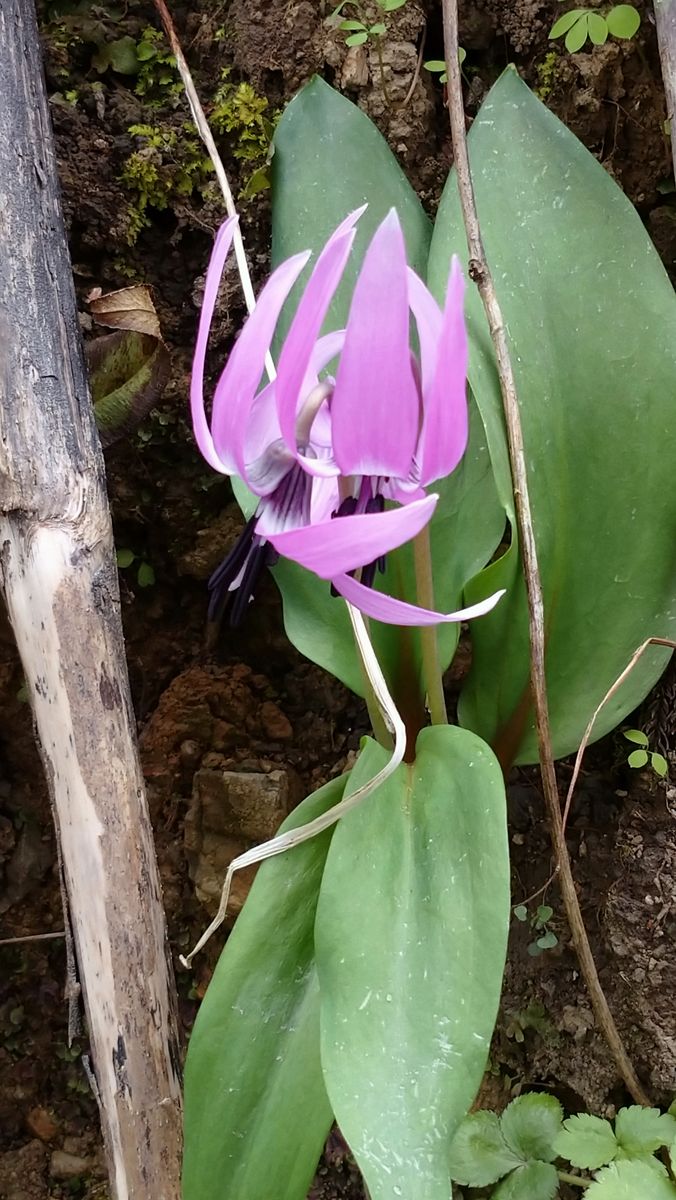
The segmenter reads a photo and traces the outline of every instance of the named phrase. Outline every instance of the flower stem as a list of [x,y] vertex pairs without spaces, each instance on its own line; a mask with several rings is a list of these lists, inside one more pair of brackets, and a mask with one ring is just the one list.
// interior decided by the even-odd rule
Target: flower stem
[[558,1171],[557,1173],[560,1181],[577,1187],[586,1188],[591,1184],[592,1180],[579,1177],[566,1172]]
[[[431,720],[433,724],[447,724],[448,722],[438,650],[437,632],[435,626],[423,626],[420,630],[423,666],[423,678]],[[416,585],[418,604],[428,609],[434,609],[434,595],[429,530],[426,526],[413,540]]]

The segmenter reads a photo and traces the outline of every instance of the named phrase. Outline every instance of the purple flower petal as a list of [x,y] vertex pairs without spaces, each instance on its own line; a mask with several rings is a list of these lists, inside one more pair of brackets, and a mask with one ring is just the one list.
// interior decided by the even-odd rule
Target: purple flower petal
[[468,347],[463,305],[465,283],[458,259],[453,256],[438,348],[437,362],[432,383],[424,392],[423,403],[424,414],[419,455],[421,484],[425,485],[449,475],[455,468],[465,452],[468,435],[468,411],[466,389]]
[[301,528],[267,536],[270,542],[279,553],[301,564],[322,578],[329,579],[368,564],[414,537],[431,520],[438,498],[435,494],[406,506],[381,513],[367,514],[339,517]]
[[427,391],[432,384],[436,370],[440,340],[442,332],[443,316],[442,311],[424,283],[412,269],[408,268],[407,272],[409,303],[415,319],[420,347],[421,370],[423,394]]
[[280,428],[288,449],[296,454],[296,421],[299,403],[303,396],[302,385],[311,355],[327,312],[343,273],[354,239],[354,225],[365,210],[365,205],[348,216],[329,238],[320,255],[303,293],[279,357],[277,394]]
[[411,362],[409,344],[409,308],[405,243],[396,212],[392,209],[376,232],[368,249],[356,283],[332,403],[333,442],[335,457],[344,475],[406,476],[410,470],[420,427],[420,400]]
[[205,359],[209,333],[223,268],[232,242],[238,218],[234,217],[229,219],[220,227],[215,240],[206,277],[204,296],[200,316],[190,386],[190,402],[194,436],[200,451],[206,460],[216,471],[227,472],[216,452],[206,416],[203,391]]
[[384,623],[406,626],[423,626],[466,621],[485,614],[493,609],[504,593],[504,588],[485,600],[454,613],[443,614],[415,606],[364,586],[349,575],[343,574],[330,581],[338,592],[366,616]]
[[296,255],[282,263],[270,277],[258,298],[255,309],[248,318],[233,348],[215,389],[211,423],[214,447],[226,471],[245,477],[244,440],[249,414],[263,371],[265,356],[269,349],[280,312],[289,292],[308,260],[309,252]]

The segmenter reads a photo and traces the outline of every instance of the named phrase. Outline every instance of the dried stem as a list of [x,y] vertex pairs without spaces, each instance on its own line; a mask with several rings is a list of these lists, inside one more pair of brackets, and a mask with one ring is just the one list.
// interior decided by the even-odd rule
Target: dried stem
[[[231,217],[238,215],[225,170],[198,95],[169,11],[164,0],[154,0],[155,6],[160,17],[183,83],[194,123],[211,160],[224,200],[227,213]],[[243,292],[248,312],[252,312],[256,303],[247,259],[241,232],[238,225],[234,235],[233,244]],[[265,361],[265,367],[268,378],[272,380],[276,373],[271,355],[267,353]]]
[[673,169],[676,173],[676,0],[654,0],[654,15],[666,98],[667,118],[670,124]]
[[506,425],[521,556],[529,611],[530,673],[544,795],[561,892],[573,941],[598,1024],[607,1042],[619,1072],[633,1098],[642,1105],[651,1104],[630,1062],[601,985],[580,909],[566,844],[552,750],[545,673],[545,628],[543,599],[531,511],[521,423],[515,382],[503,318],[483,246],[468,156],[459,57],[457,0],[443,0],[443,18],[449,113],[457,178],[470,258],[469,271],[479,290],[484,306],[496,357]]

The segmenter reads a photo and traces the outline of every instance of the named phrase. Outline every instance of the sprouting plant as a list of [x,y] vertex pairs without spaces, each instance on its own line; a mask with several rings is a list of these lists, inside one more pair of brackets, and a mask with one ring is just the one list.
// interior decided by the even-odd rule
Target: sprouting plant
[[546,950],[554,948],[558,943],[558,939],[555,933],[547,926],[553,915],[553,909],[548,905],[539,905],[534,913],[529,916],[527,905],[522,904],[516,906],[513,910],[514,917],[521,922],[529,922],[531,928],[536,935],[528,947],[529,956],[536,957]]
[[663,779],[668,774],[668,764],[666,758],[660,753],[650,749],[649,738],[643,731],[635,729],[622,730],[622,736],[637,747],[628,755],[627,762],[633,768],[640,769],[649,764],[654,772]]
[[136,581],[139,587],[144,588],[152,586],[156,581],[155,571],[151,564],[142,556],[136,555],[132,550],[125,548],[117,551],[116,556],[118,568],[122,570],[127,569],[134,564],[137,564],[135,568],[136,572]]
[[175,56],[168,51],[162,32],[149,25],[143,31],[140,39],[135,48],[138,65],[138,76],[135,88],[136,94],[144,97],[148,105],[166,101],[170,97],[178,96],[183,91],[183,85],[177,70]]
[[613,7],[604,16],[595,10],[581,9],[573,9],[560,16],[551,29],[549,35],[549,39],[557,39],[565,35],[565,47],[571,54],[581,50],[588,38],[593,45],[604,45],[610,35],[620,39],[631,39],[636,33],[640,25],[640,14],[634,6],[629,4],[620,4]]
[[[343,13],[344,9],[349,8],[356,12],[356,18],[342,19],[337,27],[348,34],[345,40],[347,45],[351,47],[363,45],[371,39],[382,38],[387,32],[387,26],[385,22],[381,21],[370,23],[360,0],[342,0],[330,16],[331,21]],[[378,7],[386,14],[401,8],[407,0],[376,0]]]
[[[663,1163],[654,1155],[663,1147],[670,1147],[671,1172],[676,1164],[676,1119],[671,1113],[636,1105],[620,1109],[614,1124],[593,1115],[579,1114],[565,1120],[558,1100],[545,1093],[528,1093],[515,1098],[500,1116],[483,1109],[464,1118],[451,1145],[451,1175],[454,1181],[472,1188],[485,1188],[497,1183],[492,1197],[513,1200],[553,1199],[563,1183],[584,1189],[589,1200],[664,1200],[676,1200],[676,1186]],[[575,1172],[556,1167],[555,1159],[566,1159]]]
[[[438,75],[438,79],[441,84],[447,83],[446,64],[444,60],[427,60],[423,65],[426,70],[435,75]],[[466,58],[466,52],[463,47],[459,47],[458,56],[458,60],[461,67],[464,63]]]

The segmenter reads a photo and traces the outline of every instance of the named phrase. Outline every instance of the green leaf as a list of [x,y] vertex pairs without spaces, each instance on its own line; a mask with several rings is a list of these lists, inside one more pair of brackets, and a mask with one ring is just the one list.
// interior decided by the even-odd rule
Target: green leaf
[[454,1182],[473,1187],[484,1187],[496,1182],[509,1171],[520,1164],[521,1160],[507,1145],[501,1131],[498,1116],[492,1112],[484,1110],[466,1116],[460,1124],[451,1143],[450,1152],[450,1175]]
[[661,777],[665,777],[667,774],[669,769],[667,761],[663,755],[657,752],[651,752],[650,757],[651,765],[656,774]]
[[368,40],[368,31],[363,31],[351,35],[345,39],[345,43],[347,46],[354,47],[362,45]]
[[645,1163],[626,1161],[614,1163],[600,1171],[589,1188],[584,1191],[585,1200],[643,1200],[676,1200],[676,1187],[670,1180],[654,1171]]
[[552,1096],[545,1093],[528,1093],[518,1097],[509,1104],[501,1116],[500,1125],[502,1133],[507,1144],[522,1161],[537,1159],[550,1163],[556,1156],[553,1144],[562,1127],[563,1111],[559,1102]]
[[622,731],[623,737],[629,741],[643,747],[647,747],[649,743],[649,739],[643,731],[632,729]]
[[[641,221],[617,185],[575,137],[532,94],[513,69],[506,70],[487,98],[469,133],[471,164],[484,237],[510,339],[520,405],[545,606],[548,692],[555,757],[576,751],[591,715],[643,640],[652,635],[669,637],[676,626],[676,567],[672,551],[676,512],[676,426],[672,411],[676,385],[676,296]],[[498,489],[513,530],[511,548],[465,589],[467,602],[501,585],[509,590],[493,613],[472,623],[473,665],[460,700],[460,720],[491,743],[502,761],[536,762],[537,747],[529,693],[527,608],[518,559],[501,402],[492,350],[480,298],[469,288],[466,305],[471,338],[470,383],[484,421]],[[443,292],[451,252],[467,253],[454,175],[442,197],[430,254],[429,281],[438,298]],[[663,671],[670,652],[651,648],[599,715],[592,738],[603,736],[639,704]]]
[[[317,912],[316,949],[320,983],[322,1059],[326,1087],[338,1122],[365,1177],[371,1200],[394,1200],[393,1182],[407,1200],[448,1200],[450,1193],[448,1145],[476,1092],[483,1073],[499,999],[509,917],[509,871],[503,778],[493,754],[479,739],[456,727],[434,726],[420,732],[414,763],[402,765],[392,778],[339,823],[327,860]],[[386,751],[369,740],[352,773],[349,786],[355,789],[386,762]]]
[[553,916],[553,908],[548,905],[539,905],[537,909],[537,920],[542,925],[546,924]]
[[564,1120],[563,1129],[556,1138],[554,1149],[556,1154],[567,1159],[576,1167],[594,1170],[611,1162],[617,1153],[618,1145],[610,1123],[605,1120],[589,1114],[579,1114]]
[[126,36],[109,43],[101,43],[91,60],[92,65],[97,72],[104,73],[109,67],[117,73],[125,75],[133,75],[138,73],[139,67],[136,44],[131,36]]
[[648,763],[648,754],[646,750],[641,749],[632,752],[627,759],[629,765],[634,768],[642,768]]
[[557,20],[552,27],[549,34],[549,39],[553,40],[558,38],[569,31],[585,14],[585,10],[575,9],[562,14]]
[[609,31],[613,36],[623,39],[631,39],[639,29],[641,20],[639,12],[633,5],[621,4],[611,9],[606,18]]
[[[313,949],[313,932],[317,894],[332,833],[330,829],[298,847],[263,864],[220,959],[198,1015],[189,1044],[185,1084],[185,1146],[183,1200],[222,1200],[226,1180],[228,1200],[269,1200],[272,1188],[276,1200],[304,1200],[333,1117],[323,1084],[319,1053],[319,999]],[[295,828],[324,812],[342,799],[346,776],[330,782],[296,808],[281,829]]]
[[169,378],[169,353],[165,345],[155,337],[129,330],[120,330],[89,342],[86,347],[93,406],[102,446],[106,448],[135,429],[159,399]]
[[606,21],[600,14],[593,12],[588,12],[588,32],[591,42],[596,45],[603,45],[607,40],[609,29]]
[[[351,211],[368,201],[369,207],[359,221],[353,254],[325,324],[325,331],[344,327],[356,276],[371,236],[392,205],[397,209],[406,239],[409,264],[424,277],[431,229],[417,197],[378,130],[361,111],[317,77],[288,105],[277,129],[272,163],[273,265],[309,246],[317,252],[340,221]],[[497,546],[504,527],[504,515],[496,492],[483,424],[472,404],[469,447],[461,463],[451,477],[434,486],[440,497],[431,527],[436,605],[444,612],[459,606],[465,582],[486,563]],[[364,687],[345,605],[330,596],[330,586],[290,562],[280,562],[273,572],[283,597],[285,628],[290,639],[304,655],[326,668],[359,694]],[[378,580],[378,586],[414,601],[413,555],[409,546],[388,556],[386,574]],[[393,676],[402,654],[399,634],[375,622],[372,627],[377,653],[386,672]],[[445,625],[439,634],[441,660],[446,666],[456,650],[458,626]],[[283,314],[277,345],[287,330],[299,292]],[[418,635],[412,634],[409,641],[412,655],[419,656]]]
[[371,26],[369,30],[369,34],[375,36],[381,36],[386,33],[387,29],[384,23],[380,22],[375,24]]
[[589,28],[589,14],[585,12],[576,23],[568,32],[565,38],[565,46],[569,53],[574,53],[580,50],[586,42]]
[[406,0],[377,0],[380,7],[386,12],[392,12],[402,7],[406,2]]
[[676,1136],[676,1118],[655,1108],[646,1108],[636,1104],[619,1110],[615,1122],[615,1136],[622,1151],[630,1158],[655,1151],[663,1146],[669,1145]]
[[672,1173],[676,1173],[676,1137],[672,1142],[670,1146],[669,1153],[669,1157]]
[[128,568],[133,562],[136,556],[130,549],[121,549],[116,552],[116,558],[117,564],[120,569]]
[[548,1163],[534,1160],[521,1166],[515,1170],[502,1181],[492,1194],[492,1200],[552,1200],[557,1195],[559,1181],[556,1169]]
[[360,31],[367,30],[364,22],[354,19],[346,19],[340,23],[339,28],[340,30],[347,31],[353,30]]
[[137,573],[137,584],[142,588],[153,586],[156,580],[155,572],[151,564],[145,561],[140,563]]
[[519,905],[514,907],[513,912],[515,918],[521,922],[526,922],[528,915],[528,908],[524,905]]
[[428,60],[422,65],[429,71],[433,73],[445,72],[446,68],[445,60]]
[[553,931],[548,931],[537,939],[537,945],[540,950],[544,950],[551,949],[558,944],[558,939],[556,935]]

